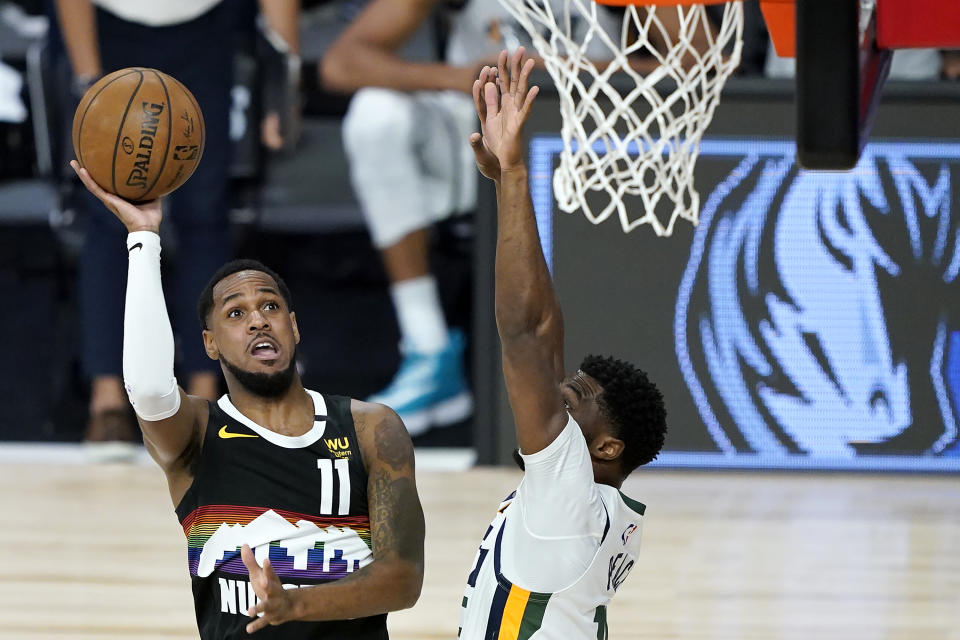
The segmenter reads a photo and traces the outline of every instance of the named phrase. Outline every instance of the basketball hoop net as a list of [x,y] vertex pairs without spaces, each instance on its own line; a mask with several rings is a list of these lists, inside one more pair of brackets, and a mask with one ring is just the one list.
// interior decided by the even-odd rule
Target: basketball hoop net
[[[564,147],[552,182],[559,208],[567,213],[580,209],[596,225],[617,213],[625,233],[648,223],[658,236],[670,235],[678,217],[698,223],[699,196],[692,183],[700,139],[711,120],[726,80],[739,63],[742,44],[743,10],[741,1],[725,3],[720,24],[711,23],[704,5],[649,7],[630,4],[630,0],[600,0],[607,4],[628,5],[615,10],[597,6],[596,0],[499,0],[529,33],[559,93],[563,123],[561,133]],[[605,31],[597,15],[607,10],[624,12],[619,34]],[[646,75],[638,71],[640,58],[652,58],[658,65]],[[672,4],[687,3],[691,0],[673,0]]]

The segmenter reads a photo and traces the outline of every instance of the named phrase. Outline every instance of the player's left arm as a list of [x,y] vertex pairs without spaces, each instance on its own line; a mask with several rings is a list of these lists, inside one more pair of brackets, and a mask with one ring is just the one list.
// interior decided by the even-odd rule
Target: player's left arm
[[371,530],[371,545],[375,561],[368,567],[380,565],[376,583],[369,584],[370,591],[365,591],[366,597],[379,601],[383,611],[396,610],[413,606],[419,597],[423,580],[425,521],[415,481],[414,448],[407,429],[396,412],[386,406],[354,400],[351,406],[360,447],[368,471],[367,496]]
[[315,587],[285,590],[266,558],[262,569],[257,563],[251,550],[244,545],[242,558],[250,573],[251,584],[261,601],[247,612],[251,617],[263,613],[261,617],[248,624],[247,631],[251,633],[269,625],[276,625],[293,620],[336,620],[372,616],[413,606],[419,597],[423,579],[424,557],[424,518],[415,483],[413,446],[405,426],[394,411],[381,405],[353,401],[351,406],[360,448],[366,464],[368,476],[367,490],[374,561],[346,578]]

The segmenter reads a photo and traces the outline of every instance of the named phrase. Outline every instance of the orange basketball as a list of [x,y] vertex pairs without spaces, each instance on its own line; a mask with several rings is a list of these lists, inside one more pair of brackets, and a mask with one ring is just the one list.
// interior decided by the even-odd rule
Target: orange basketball
[[99,80],[84,95],[75,113],[72,132],[74,149],[77,160],[103,189],[133,202],[151,200],[172,192],[185,182],[196,168],[204,150],[205,128],[202,113],[193,95],[179,81],[157,70],[146,68],[127,68],[112,73]]

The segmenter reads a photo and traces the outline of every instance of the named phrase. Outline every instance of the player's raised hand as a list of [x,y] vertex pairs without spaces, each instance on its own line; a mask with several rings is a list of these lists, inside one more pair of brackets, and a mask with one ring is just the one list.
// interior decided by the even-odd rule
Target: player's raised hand
[[76,160],[71,160],[70,165],[88,190],[104,204],[125,226],[129,232],[140,231],[151,231],[159,234],[159,228],[162,218],[161,199],[157,199],[140,204],[134,204],[102,189],[92,178],[86,169],[81,166]]
[[259,601],[255,606],[249,607],[247,613],[250,618],[257,618],[246,626],[247,633],[253,633],[268,625],[278,625],[293,619],[293,601],[289,593],[285,590],[270,563],[269,558],[264,559],[263,567],[259,567],[253,552],[249,546],[244,544],[241,549],[241,558],[249,573],[250,582]]
[[[522,135],[522,130],[538,91],[538,86],[528,87],[529,76],[535,63],[531,58],[524,59],[525,48],[519,47],[509,59],[505,50],[499,54],[496,77],[487,81],[482,88],[482,105],[478,101],[478,112],[481,122],[482,146],[498,160],[501,171],[509,171],[523,165],[524,153]],[[476,153],[479,145],[473,144]]]
[[[501,171],[499,161],[496,157],[484,143],[482,134],[478,132],[470,135],[469,141],[474,151],[478,167],[482,175],[493,180],[499,180]],[[483,66],[473,85],[473,97],[479,118],[483,122],[486,118],[486,108],[483,95],[484,88],[487,82],[495,82],[497,71],[497,67]]]

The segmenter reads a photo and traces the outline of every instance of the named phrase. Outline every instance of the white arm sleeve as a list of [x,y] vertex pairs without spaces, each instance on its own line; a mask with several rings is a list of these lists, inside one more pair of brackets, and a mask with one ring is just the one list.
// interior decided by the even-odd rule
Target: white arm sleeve
[[155,233],[144,230],[128,234],[127,245],[129,262],[124,322],[123,355],[123,373],[126,390],[134,410],[142,420],[157,421],[173,416],[180,409],[180,393],[174,373],[174,340],[162,290],[160,268],[160,237]]

